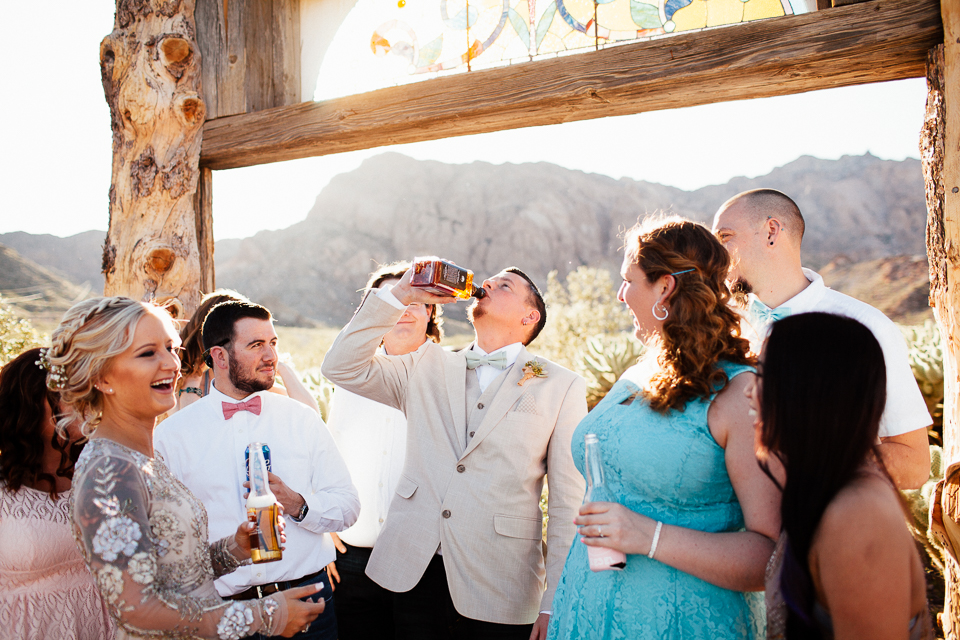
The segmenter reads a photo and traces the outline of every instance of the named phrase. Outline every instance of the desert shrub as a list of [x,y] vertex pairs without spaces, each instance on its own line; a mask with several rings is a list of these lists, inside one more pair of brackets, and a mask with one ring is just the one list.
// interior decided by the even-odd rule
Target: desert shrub
[[321,413],[321,417],[325,423],[328,419],[331,405],[334,393],[334,385],[321,374],[319,367],[313,367],[300,373],[301,380],[307,388],[317,400]]
[[567,275],[565,282],[561,282],[555,271],[549,274],[545,299],[548,306],[548,324],[534,346],[536,352],[583,375],[588,385],[588,405],[591,409],[609,390],[624,371],[635,363],[643,350],[642,344],[635,340],[630,333],[632,326],[631,317],[624,304],[617,300],[617,293],[610,271],[582,266]]
[[934,322],[927,320],[922,326],[902,326],[901,330],[908,345],[908,357],[910,365],[933,421],[929,436],[936,442],[942,444],[943,407],[944,394],[943,343],[939,329]]
[[43,338],[27,319],[19,317],[11,305],[0,298],[0,365],[4,364],[14,358],[25,350],[43,345]]
[[630,315],[625,306],[616,299],[617,292],[609,271],[581,266],[567,275],[564,283],[559,279],[555,270],[549,274],[545,300],[548,307],[548,323],[534,345],[534,350],[545,357],[576,371],[581,352],[586,348],[588,340],[596,336],[617,336],[631,329],[632,323]]

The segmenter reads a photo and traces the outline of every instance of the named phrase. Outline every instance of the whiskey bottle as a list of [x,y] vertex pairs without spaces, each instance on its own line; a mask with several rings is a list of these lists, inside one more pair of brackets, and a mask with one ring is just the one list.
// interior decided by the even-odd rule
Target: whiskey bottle
[[471,297],[482,298],[487,294],[484,289],[473,284],[474,276],[473,272],[435,256],[415,257],[413,264],[414,271],[410,284],[438,295],[451,296],[461,299],[467,299]]

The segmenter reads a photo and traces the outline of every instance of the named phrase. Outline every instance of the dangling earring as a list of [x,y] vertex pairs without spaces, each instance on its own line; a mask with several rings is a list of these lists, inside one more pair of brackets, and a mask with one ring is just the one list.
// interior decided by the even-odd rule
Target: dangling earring
[[[655,318],[659,321],[665,321],[669,316],[669,310],[664,306],[658,302],[653,305],[652,309],[652,313]],[[657,308],[658,306],[662,308],[663,312],[663,316],[662,317],[657,314]]]

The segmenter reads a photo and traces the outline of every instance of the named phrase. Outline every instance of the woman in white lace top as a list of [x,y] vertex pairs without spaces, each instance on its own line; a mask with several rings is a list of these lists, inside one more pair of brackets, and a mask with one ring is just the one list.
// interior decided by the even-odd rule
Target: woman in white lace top
[[298,599],[314,594],[319,585],[291,589],[259,600],[239,601],[223,600],[216,594],[214,579],[249,561],[249,535],[254,525],[241,523],[235,535],[208,544],[206,509],[153,453],[153,432],[156,418],[173,407],[180,363],[177,353],[179,339],[167,314],[156,306],[118,297],[87,300],[70,309],[53,335],[53,347],[45,354],[49,386],[60,392],[64,417],[60,423],[76,422],[91,439],[77,462],[71,512],[77,541],[119,628],[118,637],[182,638],[189,637],[236,639],[256,633],[289,637],[303,629],[323,610],[323,603],[302,602]]
[[37,365],[40,349],[30,349],[0,369],[0,541],[0,636],[30,640],[49,638],[80,640],[99,640],[114,637],[114,626],[103,600],[79,553],[71,533],[68,504],[74,464],[80,449],[75,432],[69,440],[55,436],[54,408],[59,406],[57,394],[46,389],[46,372]]

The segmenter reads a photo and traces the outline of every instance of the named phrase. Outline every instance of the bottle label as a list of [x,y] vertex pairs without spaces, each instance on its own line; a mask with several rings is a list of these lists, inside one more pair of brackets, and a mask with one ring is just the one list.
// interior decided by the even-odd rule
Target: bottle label
[[603,547],[588,546],[588,558],[591,571],[596,572],[608,570],[622,570],[626,564],[626,556],[621,552]]
[[[272,472],[272,462],[270,449],[267,444],[263,444],[262,449],[266,464],[267,473]],[[249,465],[249,460],[250,448],[248,444],[245,450],[244,459],[244,465],[246,472],[246,480],[250,482]]]
[[442,268],[437,284],[446,285],[454,289],[459,290],[465,289],[467,277],[467,271],[452,264],[442,263]]

